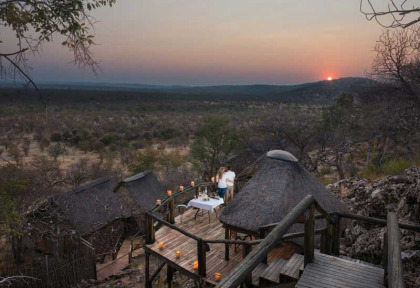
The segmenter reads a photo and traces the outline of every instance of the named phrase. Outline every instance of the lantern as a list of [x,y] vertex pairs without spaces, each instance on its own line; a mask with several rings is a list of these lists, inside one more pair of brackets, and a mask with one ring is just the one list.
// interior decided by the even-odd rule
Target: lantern
[[172,194],[172,190],[167,190],[167,193],[170,198]]
[[179,188],[180,191],[183,191],[184,190],[184,186],[181,185]]
[[215,273],[215,277],[216,281],[219,281],[221,276],[221,274],[219,273]]
[[176,251],[176,257],[177,259],[180,258],[181,254],[181,251],[177,250],[179,251]]
[[161,243],[160,241],[158,245],[160,250],[163,250],[164,244],[161,240]]
[[211,182],[215,182],[215,177],[211,177]]
[[198,261],[194,261],[194,269],[197,270],[198,268]]
[[195,182],[193,181],[191,181],[191,186],[194,186],[195,184]]
[[159,199],[157,199],[156,204],[159,205],[161,204],[161,200]]

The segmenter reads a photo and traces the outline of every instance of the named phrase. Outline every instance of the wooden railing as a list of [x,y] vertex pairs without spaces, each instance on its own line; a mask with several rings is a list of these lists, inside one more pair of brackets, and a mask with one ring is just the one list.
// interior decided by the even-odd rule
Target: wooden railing
[[[186,193],[199,193],[202,187],[213,187],[216,183],[208,182],[199,184],[176,192],[146,213],[146,245],[155,242],[155,231],[157,224],[164,225],[183,234],[197,242],[198,274],[202,277],[206,277],[206,244],[225,244],[225,260],[229,260],[229,244],[235,244],[244,245],[243,262],[219,283],[216,287],[236,287],[241,284],[250,286],[252,280],[250,276],[253,269],[266,259],[269,252],[282,241],[294,238],[304,237],[304,266],[312,262],[314,258],[315,234],[321,234],[320,253],[339,256],[340,244],[340,223],[343,218],[358,220],[380,225],[387,226],[387,220],[340,212],[328,213],[317,203],[313,196],[308,195],[280,222],[267,225],[260,227],[260,239],[251,241],[233,240],[229,239],[228,230],[226,232],[225,239],[204,239],[188,232],[175,225],[175,199]],[[388,263],[395,263],[398,259],[398,250],[391,247],[399,244],[399,234],[395,235],[399,228],[420,232],[420,226],[395,222],[393,226],[389,226],[388,230],[392,229],[392,238],[387,241],[394,244],[387,246]],[[393,283],[399,282],[395,287],[403,287],[398,285],[402,285],[402,265],[388,265],[388,275],[401,275],[399,276],[391,276]],[[295,222],[304,224],[304,232],[285,234]],[[315,219],[325,219],[327,226],[320,229],[315,229]],[[259,245],[253,250],[252,245]],[[150,279],[148,274],[146,279]],[[150,287],[146,282],[146,287]]]

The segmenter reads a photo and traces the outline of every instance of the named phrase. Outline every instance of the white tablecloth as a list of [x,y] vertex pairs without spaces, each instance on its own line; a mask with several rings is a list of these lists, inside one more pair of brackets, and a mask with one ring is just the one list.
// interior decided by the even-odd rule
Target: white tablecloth
[[193,207],[205,210],[213,211],[216,207],[224,203],[224,201],[221,197],[219,200],[215,199],[209,198],[209,201],[203,201],[201,196],[197,199],[194,199],[190,200],[187,206],[188,207]]

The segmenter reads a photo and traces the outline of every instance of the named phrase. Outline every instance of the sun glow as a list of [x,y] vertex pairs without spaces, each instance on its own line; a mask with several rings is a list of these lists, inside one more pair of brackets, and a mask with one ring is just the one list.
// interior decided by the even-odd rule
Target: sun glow
[[328,81],[332,81],[334,79],[330,76],[328,76],[327,79]]

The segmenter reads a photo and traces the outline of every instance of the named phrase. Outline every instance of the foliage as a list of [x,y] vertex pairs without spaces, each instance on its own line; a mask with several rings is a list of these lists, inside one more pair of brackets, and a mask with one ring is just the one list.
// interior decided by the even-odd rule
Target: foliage
[[37,52],[41,44],[47,42],[52,41],[55,34],[60,35],[66,39],[61,44],[69,49],[73,54],[75,64],[83,67],[87,65],[96,71],[97,65],[92,56],[89,50],[90,46],[94,44],[93,40],[94,36],[90,34],[90,30],[93,26],[92,18],[89,14],[90,11],[99,7],[114,4],[116,0],[65,0],[61,1],[49,0],[40,1],[32,0],[20,0],[12,1],[2,0],[0,3],[0,22],[1,26],[11,29],[15,34],[18,50],[8,54],[1,54],[2,57],[15,56],[14,62],[18,65],[25,65],[26,58],[24,54],[28,51],[33,52]]
[[416,162],[416,161],[403,158],[399,158],[395,159],[391,159],[387,161],[383,164],[379,166],[372,164],[368,165],[360,174],[360,177],[371,179],[373,180],[382,177],[389,175],[395,175],[403,173],[407,169],[415,165],[419,165],[420,163]]
[[158,156],[156,152],[150,149],[147,149],[139,154],[134,162],[129,165],[129,168],[130,172],[134,174],[143,172],[147,170],[154,171],[156,167],[156,165],[158,161]]
[[191,155],[196,162],[196,167],[201,171],[203,171],[203,177],[206,179],[210,179],[216,172],[219,167],[226,164],[229,159],[237,149],[239,149],[244,139],[244,133],[230,124],[230,118],[221,116],[208,116],[203,119],[203,123],[196,133],[196,138],[191,147]]
[[28,184],[28,182],[24,180],[12,179],[0,179],[0,234],[16,234],[19,232],[18,228],[22,220],[23,215],[18,212],[16,201],[14,198],[16,195],[24,190]]

